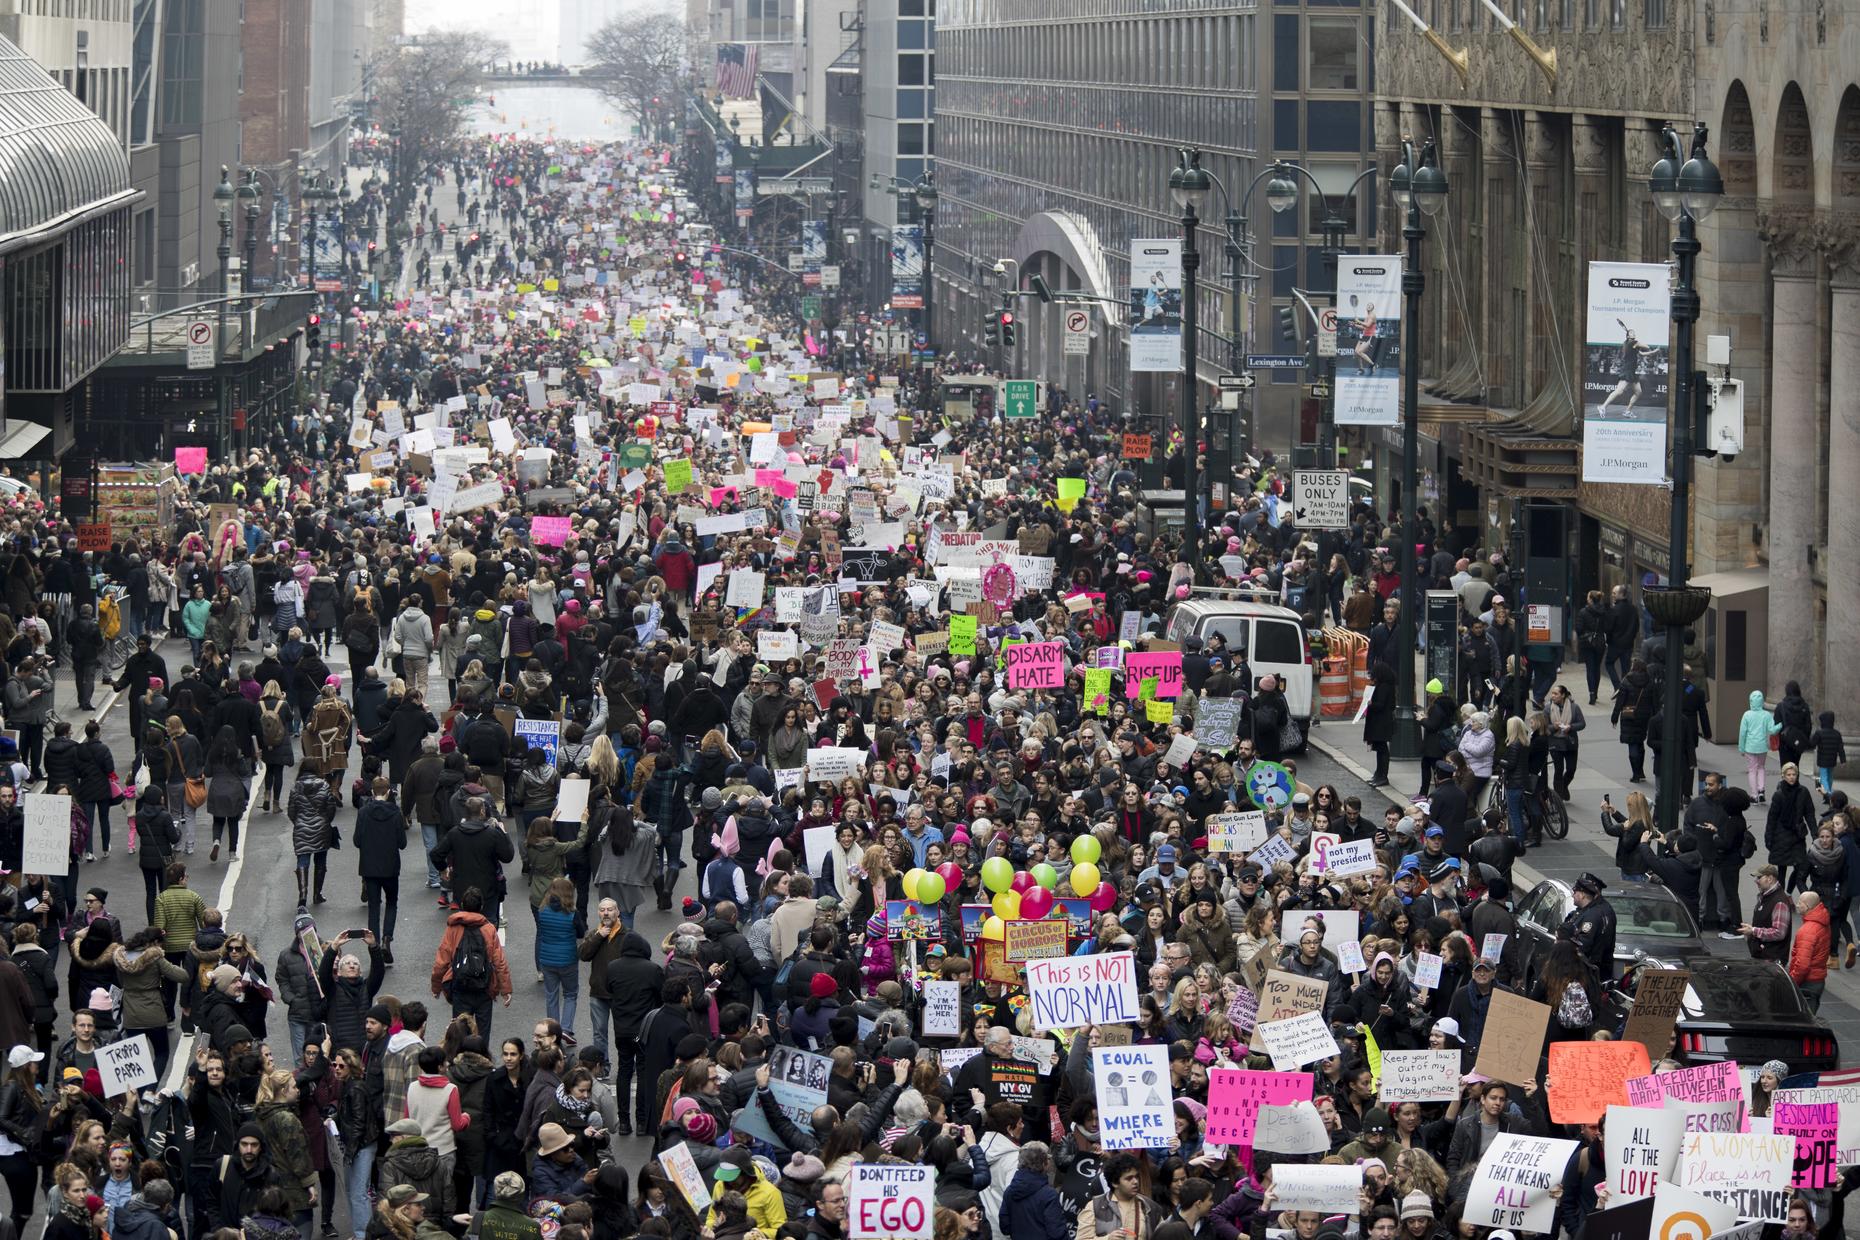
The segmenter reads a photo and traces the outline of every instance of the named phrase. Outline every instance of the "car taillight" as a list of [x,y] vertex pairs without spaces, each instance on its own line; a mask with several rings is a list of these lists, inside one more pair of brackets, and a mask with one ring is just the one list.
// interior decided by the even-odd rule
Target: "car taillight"
[[1802,1049],[1803,1056],[1811,1058],[1833,1056],[1835,1052],[1833,1039],[1822,1037],[1804,1037]]

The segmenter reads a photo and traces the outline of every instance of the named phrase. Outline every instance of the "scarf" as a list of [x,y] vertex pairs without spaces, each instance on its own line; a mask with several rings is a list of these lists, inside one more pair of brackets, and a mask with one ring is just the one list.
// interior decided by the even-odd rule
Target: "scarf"
[[1573,696],[1559,706],[1553,699],[1546,702],[1546,712],[1551,723],[1558,726],[1572,724],[1575,701]]
[[1807,842],[1807,852],[1812,864],[1819,866],[1831,866],[1843,860],[1844,850],[1838,839],[1831,847],[1823,848],[1816,839]]
[[558,1084],[554,1094],[557,1105],[574,1118],[577,1123],[585,1122],[593,1106],[592,1098],[584,1100],[576,1098],[569,1093],[565,1086]]

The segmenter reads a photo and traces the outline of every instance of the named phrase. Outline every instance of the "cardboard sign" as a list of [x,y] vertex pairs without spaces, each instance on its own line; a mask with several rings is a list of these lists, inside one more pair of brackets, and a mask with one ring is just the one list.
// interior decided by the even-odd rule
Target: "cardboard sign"
[[1673,1178],[1673,1185],[1732,1206],[1739,1219],[1784,1223],[1795,1171],[1796,1140],[1793,1135],[1767,1135],[1752,1133],[1687,1133],[1682,1140],[1680,1156]]
[[1551,1012],[1547,1005],[1495,988],[1492,993],[1486,1022],[1474,1070],[1488,1078],[1518,1085],[1534,1082]]
[[1689,971],[1648,968],[1638,971],[1634,1006],[1625,1024],[1622,1040],[1638,1042],[1646,1048],[1650,1061],[1658,1061],[1666,1056],[1671,1044],[1674,1025],[1679,1016],[1689,981]]
[[924,982],[924,1005],[922,1019],[922,1030],[925,1037],[939,1036],[960,1037],[962,1016],[961,983],[951,980],[931,979]]
[[1383,1050],[1379,1095],[1382,1104],[1392,1107],[1401,1102],[1449,1102],[1460,1096],[1460,1051],[1449,1050]]
[[1006,649],[1006,669],[1009,689],[1049,689],[1062,687],[1064,681],[1065,659],[1065,644],[1061,642],[1020,643]]
[[1312,1102],[1302,1101],[1286,1105],[1265,1105],[1260,1108],[1253,1138],[1253,1148],[1271,1152],[1291,1154],[1324,1154],[1330,1151],[1330,1139],[1323,1120]]
[[686,1143],[682,1140],[660,1152],[658,1160],[670,1179],[678,1188],[695,1214],[701,1217],[712,1206],[712,1199],[707,1185]]
[[1107,1150],[1138,1149],[1166,1146],[1175,1133],[1171,1082],[1167,1045],[1150,1044],[1116,1047],[1096,1046],[1091,1051],[1102,1147]]
[[1314,1011],[1276,1021],[1260,1022],[1256,1027],[1256,1034],[1263,1040],[1277,1070],[1288,1071],[1341,1054],[1323,1013]]
[[1246,1069],[1211,1068],[1209,1072],[1209,1092],[1204,1134],[1209,1142],[1227,1145],[1250,1144],[1256,1129],[1258,1112],[1265,1105],[1286,1105],[1312,1099],[1313,1075],[1306,1072],[1270,1072]]
[[1363,1173],[1361,1168],[1353,1164],[1339,1165],[1315,1164],[1309,1165],[1280,1162],[1273,1165],[1273,1184],[1276,1209],[1292,1212],[1313,1212],[1324,1215],[1354,1214],[1361,1209],[1360,1195]]
[[147,1034],[139,1034],[99,1047],[96,1052],[97,1068],[102,1079],[105,1097],[118,1097],[130,1090],[156,1084],[159,1079],[155,1070],[151,1046]]
[[1006,959],[1013,963],[1024,963],[1031,960],[1063,957],[1067,955],[1069,922],[1063,918],[1049,919],[1036,920],[1019,919],[1006,921],[1004,942]]
[[1204,822],[1209,853],[1225,852],[1246,853],[1265,843],[1267,830],[1263,811],[1212,814]]
[[[1468,1189],[1463,1218],[1481,1227],[1507,1228],[1517,1232],[1551,1232],[1558,1201],[1549,1192],[1563,1184],[1566,1167],[1579,1145],[1578,1141],[1499,1133],[1485,1152]],[[1489,1022],[1485,1042],[1492,1040]]]
[[1138,1017],[1138,997],[1133,953],[1124,951],[1087,956],[1033,961],[1025,965],[1030,1014],[1035,1032],[1136,1021]]
[[1682,1117],[1677,1113],[1655,1108],[1610,1105],[1604,1118],[1605,1156],[1610,1186],[1616,1200],[1627,1201],[1652,1198],[1661,1183],[1670,1178],[1678,1160],[1682,1133]]
[[1268,1049],[1258,1026],[1308,1013],[1322,1013],[1329,989],[1326,982],[1278,970],[1269,970],[1261,987],[1256,1025],[1251,1048],[1259,1051]]
[[1649,1062],[1645,1048],[1637,1042],[1592,1042],[1558,1041],[1548,1045],[1548,1097],[1551,1120],[1559,1124],[1596,1123],[1611,1106],[1628,1104],[1626,1080],[1648,1074]]
[[848,1204],[846,1231],[851,1240],[931,1240],[934,1227],[934,1168],[921,1164],[859,1163],[853,1164],[847,1188]]

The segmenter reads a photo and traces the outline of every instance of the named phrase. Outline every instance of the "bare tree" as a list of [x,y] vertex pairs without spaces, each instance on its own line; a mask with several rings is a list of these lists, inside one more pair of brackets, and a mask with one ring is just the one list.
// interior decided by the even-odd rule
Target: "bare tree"
[[645,133],[659,133],[677,121],[688,53],[683,22],[674,11],[642,12],[613,19],[594,34],[588,43],[589,75],[598,77],[601,91],[636,119]]
[[505,44],[475,31],[430,31],[409,44],[387,51],[376,67],[375,115],[398,142],[391,168],[387,220],[409,220],[413,199],[427,166],[461,137],[487,65],[509,53]]

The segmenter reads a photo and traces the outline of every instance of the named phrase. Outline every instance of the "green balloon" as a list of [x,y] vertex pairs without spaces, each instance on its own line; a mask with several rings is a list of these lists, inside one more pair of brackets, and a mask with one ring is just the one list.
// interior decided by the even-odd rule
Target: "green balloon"
[[1050,891],[1056,888],[1059,876],[1053,866],[1045,862],[1040,862],[1032,867],[1029,872],[1040,886]]
[[1015,873],[1014,867],[1005,857],[990,857],[983,863],[981,874],[984,886],[990,891],[998,894],[1009,890]]
[[926,872],[917,880],[916,889],[919,902],[925,905],[934,905],[942,899],[946,892],[946,883],[942,876],[933,872]]
[[1070,854],[1074,864],[1097,864],[1102,854],[1102,846],[1095,836],[1084,834],[1074,839],[1070,847]]

